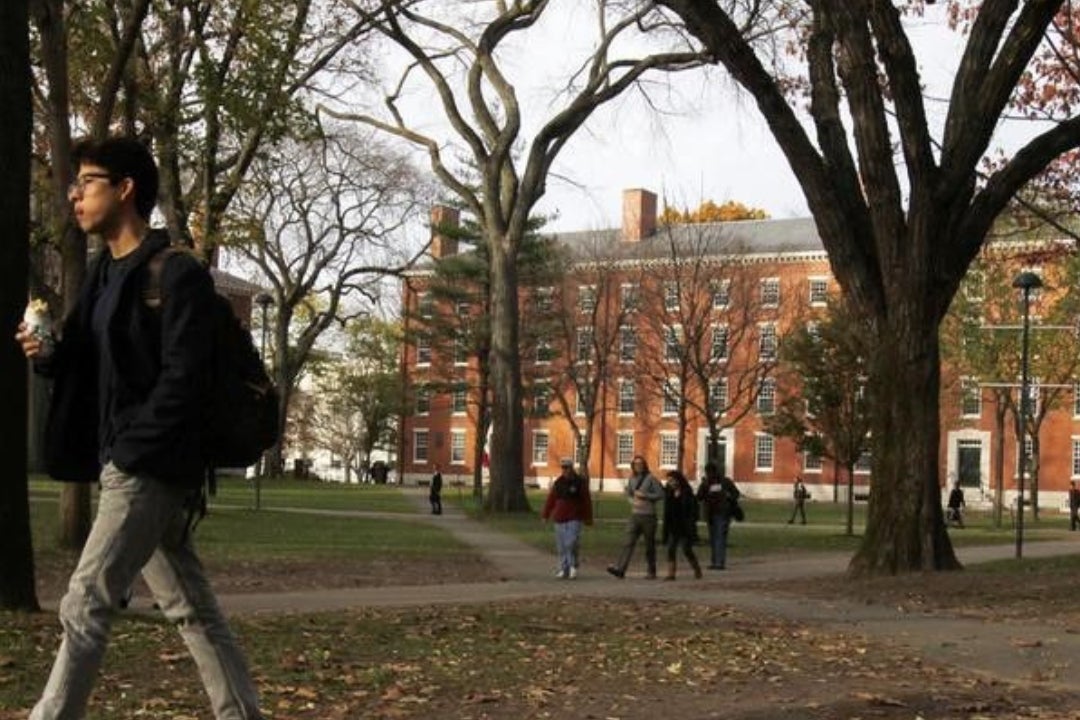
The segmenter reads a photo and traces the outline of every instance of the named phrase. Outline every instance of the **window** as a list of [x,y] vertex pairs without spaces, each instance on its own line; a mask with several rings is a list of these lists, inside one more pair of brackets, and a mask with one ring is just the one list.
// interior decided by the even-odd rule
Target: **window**
[[581,313],[591,313],[595,310],[597,301],[597,293],[596,286],[590,285],[579,286],[578,291],[578,308]]
[[456,301],[455,310],[458,317],[468,317],[470,313],[470,304],[468,300],[460,299]]
[[715,416],[723,414],[727,408],[728,402],[728,381],[726,377],[712,380],[709,385],[709,411]]
[[431,292],[427,291],[420,293],[418,300],[418,311],[421,318],[429,319],[433,316],[434,308],[434,299]]
[[762,379],[759,389],[757,400],[757,407],[759,414],[766,415],[772,414],[775,410],[776,380],[771,378]]
[[663,284],[664,309],[668,312],[673,312],[678,310],[680,306],[679,290],[679,286],[677,282],[669,281]]
[[1080,438],[1074,437],[1072,439],[1072,460],[1071,464],[1072,470],[1071,474],[1073,478],[1080,478]]
[[545,338],[538,338],[536,345],[536,363],[541,364],[545,364],[550,362],[554,356],[553,348],[549,340]]
[[636,285],[630,284],[623,284],[621,287],[621,306],[625,312],[630,312],[636,310],[638,306],[638,289]]
[[1036,417],[1038,415],[1040,398],[1041,394],[1039,380],[1037,379],[1030,379],[1024,410],[1028,418]]
[[467,399],[467,392],[465,386],[458,385],[453,388],[451,395],[452,407],[452,413],[456,415],[461,415],[466,413]]
[[981,416],[981,391],[978,381],[974,378],[969,378],[962,379],[961,386],[961,414],[966,417],[977,417]]
[[634,454],[634,435],[632,431],[618,432],[616,436],[616,464],[620,467],[629,467]]
[[591,412],[593,406],[590,399],[591,386],[582,386],[575,394],[575,415],[584,415]]
[[679,444],[677,433],[669,432],[665,432],[660,434],[660,448],[659,459],[661,468],[670,469],[677,467]]
[[807,472],[821,472],[823,468],[823,460],[821,456],[810,452],[803,452],[803,469]]
[[681,338],[681,327],[675,326],[671,326],[664,329],[664,357],[666,362],[675,362],[679,360],[681,356],[681,349],[682,345]]
[[662,415],[673,415],[678,413],[681,396],[681,390],[680,381],[676,378],[670,378],[664,383],[663,392]]
[[416,341],[416,347],[417,365],[426,365],[431,363],[432,355],[430,339],[424,336],[419,336]]
[[760,360],[765,361],[775,360],[777,352],[777,334],[775,324],[768,323],[760,325],[759,332],[759,354]]
[[621,362],[633,362],[637,353],[637,337],[635,328],[624,326],[620,328],[620,339],[619,358]]
[[872,453],[868,450],[864,450],[856,462],[854,468],[856,473],[869,473],[872,468]]
[[635,385],[633,380],[624,380],[619,381],[618,392],[618,412],[624,414],[632,414],[635,410],[636,390]]
[[533,410],[535,415],[540,416],[544,416],[548,415],[552,396],[552,391],[550,387],[547,383],[537,383],[533,388]]
[[595,336],[593,327],[579,327],[576,331],[576,355],[578,363],[587,363],[591,361]]
[[729,328],[725,325],[717,325],[712,328],[712,332],[710,358],[713,361],[722,361],[728,359]]
[[1080,381],[1074,382],[1073,391],[1074,395],[1073,400],[1073,413],[1074,417],[1080,417]]
[[465,430],[451,429],[450,457],[450,463],[456,465],[463,465],[465,460],[466,434]]
[[422,385],[416,387],[415,403],[416,401],[416,414],[421,415],[425,415],[429,413],[431,408],[431,391],[429,387]]
[[711,283],[711,302],[713,309],[724,309],[728,307],[730,300],[730,280],[722,280]]
[[468,349],[464,338],[460,336],[454,337],[453,352],[454,365],[466,365],[468,361]]
[[780,300],[780,282],[778,278],[767,278],[760,281],[760,301],[762,306],[767,307],[778,307]]
[[428,461],[429,441],[429,431],[426,429],[417,429],[413,431],[413,463],[425,463]]
[[972,302],[980,302],[984,299],[985,277],[984,271],[974,268],[969,269],[962,282],[962,291],[965,298]]
[[774,457],[774,437],[769,434],[757,434],[755,440],[755,470],[760,471],[771,471],[773,467]]
[[820,277],[812,277],[808,279],[809,301],[812,306],[823,306],[827,304],[828,296],[828,279]]
[[536,288],[535,296],[536,298],[536,309],[543,313],[547,313],[551,312],[553,308],[554,288],[550,287]]
[[808,321],[805,326],[805,330],[808,337],[815,342],[820,341],[821,337],[820,332],[820,323],[816,321]]
[[549,460],[549,439],[547,431],[533,431],[532,458],[532,465],[547,465]]
[[[1033,468],[1034,452],[1034,445],[1032,437],[1029,435],[1025,434],[1023,446],[1023,456],[1026,460],[1025,473],[1030,477]],[[1019,475],[1019,462],[1017,468],[1017,475]]]

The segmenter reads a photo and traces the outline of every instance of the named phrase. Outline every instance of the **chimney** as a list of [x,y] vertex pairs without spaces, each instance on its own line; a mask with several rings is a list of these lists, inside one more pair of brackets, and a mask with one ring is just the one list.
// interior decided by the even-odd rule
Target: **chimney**
[[436,260],[457,254],[457,239],[446,235],[444,231],[456,229],[459,224],[459,210],[443,205],[434,205],[431,210],[430,215],[432,239],[431,248],[431,254]]
[[646,237],[650,236],[656,231],[657,221],[657,197],[655,193],[642,189],[625,189],[623,193],[622,238],[623,242],[637,242]]

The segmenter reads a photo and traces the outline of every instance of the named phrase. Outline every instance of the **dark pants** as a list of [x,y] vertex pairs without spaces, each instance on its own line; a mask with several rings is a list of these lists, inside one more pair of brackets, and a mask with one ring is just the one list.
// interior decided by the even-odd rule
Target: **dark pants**
[[667,554],[667,558],[670,563],[676,563],[678,550],[681,548],[684,555],[692,567],[697,567],[697,560],[693,549],[694,537],[689,535],[683,536],[677,536],[673,534],[668,537],[666,545]]
[[1070,531],[1076,531],[1080,526],[1080,508],[1070,508]]
[[432,514],[436,514],[437,515],[442,513],[441,499],[441,495],[437,493],[431,493],[429,496],[431,507]]
[[632,514],[628,522],[625,537],[625,543],[615,567],[624,574],[628,566],[638,539],[644,535],[646,559],[649,577],[656,577],[656,533],[658,521],[656,515]]
[[723,570],[726,566],[726,555],[728,534],[732,517],[726,514],[713,514],[710,519],[711,568]]
[[806,524],[805,503],[804,501],[796,501],[792,514],[787,524],[792,524],[794,521],[797,515],[801,516],[801,524]]

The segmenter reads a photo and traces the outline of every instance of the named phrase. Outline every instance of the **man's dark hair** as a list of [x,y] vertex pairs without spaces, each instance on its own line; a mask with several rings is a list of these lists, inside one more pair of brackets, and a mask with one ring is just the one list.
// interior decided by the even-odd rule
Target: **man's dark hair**
[[157,166],[149,149],[144,143],[134,138],[125,136],[115,136],[99,140],[88,138],[77,141],[72,148],[72,163],[76,171],[81,164],[90,164],[102,167],[112,176],[111,181],[115,183],[124,178],[131,178],[135,187],[135,206],[138,213],[144,220],[148,220],[156,203],[159,184],[159,178]]

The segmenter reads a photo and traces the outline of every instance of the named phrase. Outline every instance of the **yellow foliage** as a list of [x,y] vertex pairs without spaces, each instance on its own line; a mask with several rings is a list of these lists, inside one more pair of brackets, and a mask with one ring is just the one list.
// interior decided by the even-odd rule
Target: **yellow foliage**
[[724,222],[767,219],[768,215],[764,210],[747,206],[741,202],[730,200],[719,205],[711,200],[706,200],[695,210],[680,210],[671,206],[665,206],[658,219],[660,224],[684,224]]

